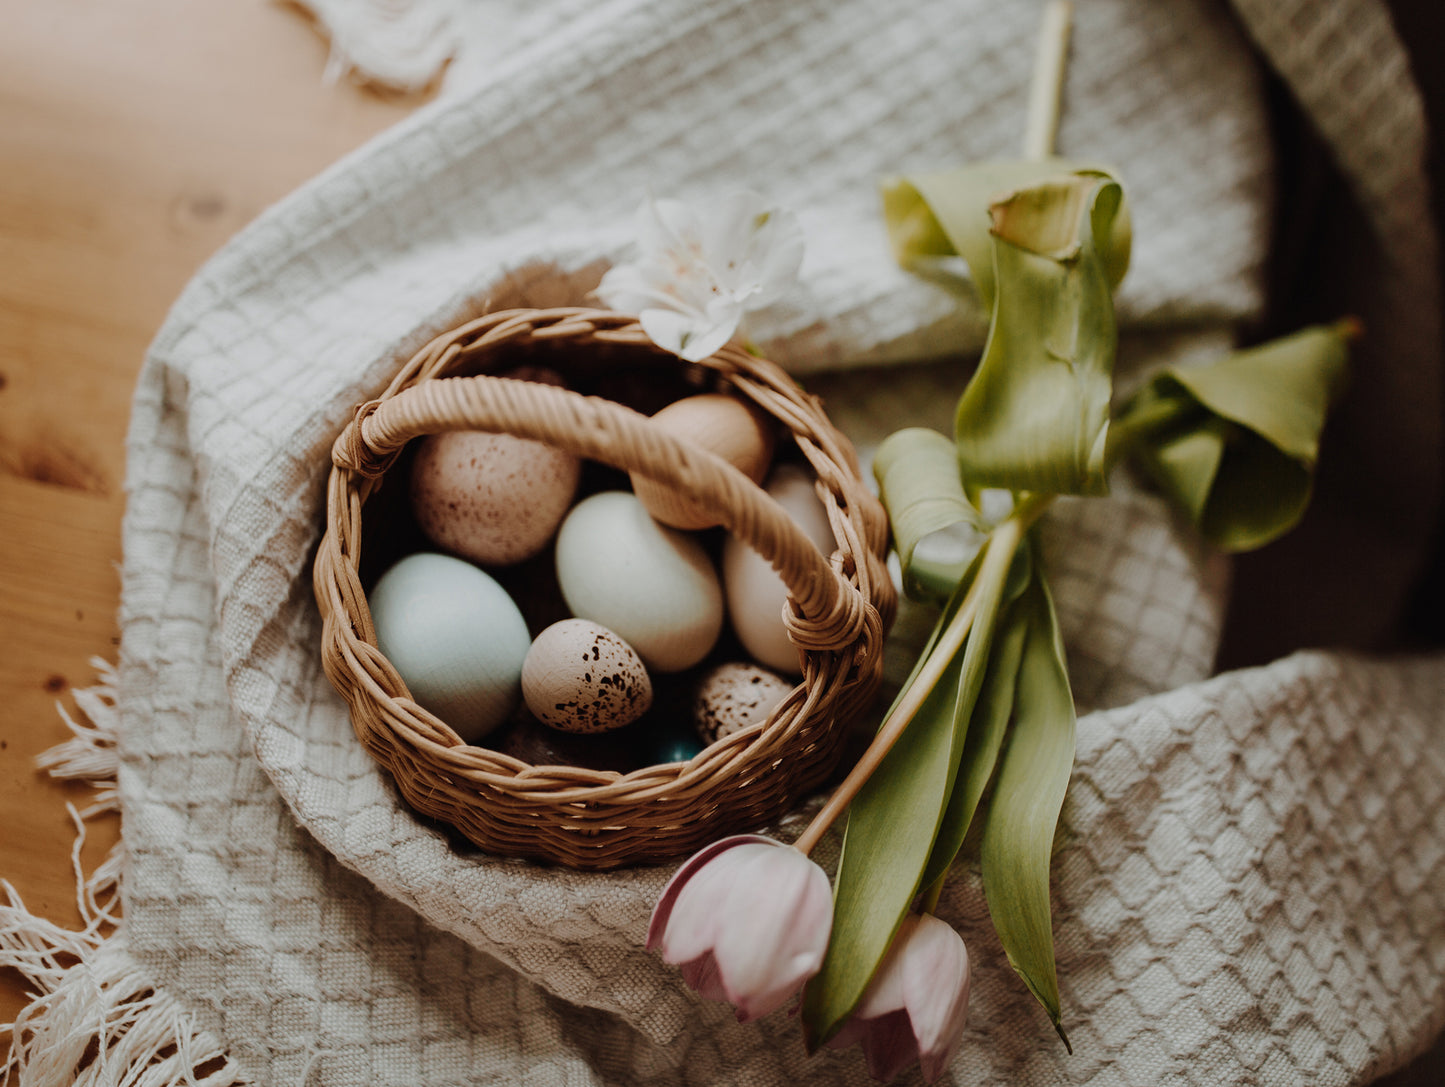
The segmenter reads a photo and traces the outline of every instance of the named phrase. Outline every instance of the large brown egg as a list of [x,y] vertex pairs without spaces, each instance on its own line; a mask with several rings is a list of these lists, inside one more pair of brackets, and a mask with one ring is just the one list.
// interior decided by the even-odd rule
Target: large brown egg
[[[774,434],[772,425],[763,412],[751,403],[730,395],[709,393],[685,398],[674,402],[652,416],[653,422],[674,436],[686,439],[723,458],[758,483],[766,476],[773,454]],[[673,528],[696,531],[722,523],[715,510],[691,500],[662,484],[633,471],[631,478],[633,491],[654,519]]]

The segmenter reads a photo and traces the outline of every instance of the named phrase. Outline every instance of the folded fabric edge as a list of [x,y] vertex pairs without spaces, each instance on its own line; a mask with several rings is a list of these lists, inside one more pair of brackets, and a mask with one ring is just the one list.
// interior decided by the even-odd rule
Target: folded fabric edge
[[322,79],[331,84],[345,77],[367,88],[406,94],[419,93],[431,88],[460,47],[453,4],[445,0],[407,0],[403,2],[346,4],[330,0],[289,0],[288,5],[308,16],[320,34],[329,40],[330,54]]
[[82,928],[73,931],[29,912],[14,886],[0,879],[0,968],[15,969],[33,986],[31,1001],[0,1032],[10,1036],[10,1053],[0,1068],[0,1082],[73,1084],[77,1087],[107,1087],[121,1082],[142,1087],[233,1087],[248,1083],[217,1037],[201,1028],[181,1004],[156,986],[130,952],[118,915],[125,847],[120,841],[88,878],[79,865],[87,818],[119,808],[117,785],[119,713],[116,704],[118,673],[110,663],[96,658],[99,684],[72,692],[83,719],[77,720],[59,708],[73,738],[40,755],[36,763],[56,778],[85,782],[98,791],[94,803],[82,811],[67,805],[77,830],[72,856]]

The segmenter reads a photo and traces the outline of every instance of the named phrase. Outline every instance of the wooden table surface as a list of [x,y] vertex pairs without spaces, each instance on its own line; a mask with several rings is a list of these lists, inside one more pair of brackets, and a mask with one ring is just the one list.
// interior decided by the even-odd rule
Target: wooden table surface
[[[6,5],[0,37],[0,829],[0,872],[33,912],[72,928],[79,922],[70,855],[74,831],[65,803],[86,804],[90,790],[38,774],[34,757],[70,736],[56,706],[73,707],[68,691],[94,683],[93,657],[115,660],[125,438],[131,394],[145,351],[175,297],[202,262],[261,210],[420,104],[420,96],[388,99],[348,83],[324,84],[327,45],[298,10],[270,0],[199,4],[186,0],[48,1]],[[95,864],[118,836],[118,819],[103,816],[93,826],[83,863]],[[10,1022],[25,1000],[20,976],[0,970],[0,1022]]]

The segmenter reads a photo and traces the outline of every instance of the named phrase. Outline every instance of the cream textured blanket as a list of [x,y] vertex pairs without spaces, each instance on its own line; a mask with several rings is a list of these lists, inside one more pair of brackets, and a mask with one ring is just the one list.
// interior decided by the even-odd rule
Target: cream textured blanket
[[[867,1079],[856,1051],[807,1056],[786,1013],[742,1027],[723,1005],[699,1003],[640,942],[666,869],[584,875],[483,856],[412,815],[358,745],[316,655],[319,624],[308,581],[332,436],[417,345],[482,308],[576,303],[626,246],[631,213],[646,192],[687,197],[747,184],[800,213],[809,243],[800,289],[750,328],[765,350],[819,391],[866,455],[881,434],[904,424],[942,425],[985,324],[968,300],[895,267],[881,230],[875,185],[881,174],[1018,154],[1039,5],[968,0],[561,0],[455,90],[270,210],[210,263],[180,298],[149,356],[136,394],[130,445],[119,690],[126,922],[90,965],[138,973],[190,1020],[213,1081],[271,1085],[630,1084],[861,1084]],[[1229,571],[1174,525],[1151,497],[1124,487],[1116,498],[1060,503],[1045,530],[1082,716],[1077,767],[1058,837],[1055,920],[1065,1016],[1076,1051],[1068,1057],[996,946],[974,875],[958,873],[939,908],[967,939],[976,967],[968,1037],[952,1072],[955,1083],[1362,1084],[1419,1053],[1445,1023],[1445,661],[1308,652],[1212,679]],[[1220,348],[1261,311],[1274,178],[1256,40],[1329,142],[1369,225],[1370,283],[1349,295],[1375,332],[1331,446],[1371,469],[1390,460],[1416,472],[1414,497],[1347,481],[1321,496],[1326,515],[1381,543],[1315,586],[1350,601],[1362,586],[1383,628],[1423,552],[1440,462],[1433,232],[1421,182],[1424,124],[1398,41],[1376,4],[1178,0],[1164,17],[1145,0],[1094,0],[1079,6],[1058,148],[1116,164],[1134,201],[1136,258],[1121,295],[1122,374]],[[906,662],[916,625],[907,615],[895,635],[896,661]]]

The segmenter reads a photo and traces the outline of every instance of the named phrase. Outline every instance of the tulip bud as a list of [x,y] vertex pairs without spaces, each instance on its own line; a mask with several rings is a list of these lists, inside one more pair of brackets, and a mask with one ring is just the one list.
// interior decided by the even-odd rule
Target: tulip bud
[[705,998],[727,1000],[736,1006],[738,1020],[744,1022],[766,1015],[784,1005],[821,966],[831,929],[832,893],[826,873],[797,849],[758,835],[739,835],[711,844],[684,863],[665,888],[653,913],[647,939],[648,949],[659,949],[665,962],[680,966],[685,981]]
[[969,960],[963,940],[952,927],[930,914],[912,914],[906,917],[853,1015],[827,1045],[841,1049],[858,1042],[862,1046],[871,1076],[888,1081],[917,1059],[926,1081],[934,1082],[952,1060],[961,1041],[966,1019],[970,980]]

